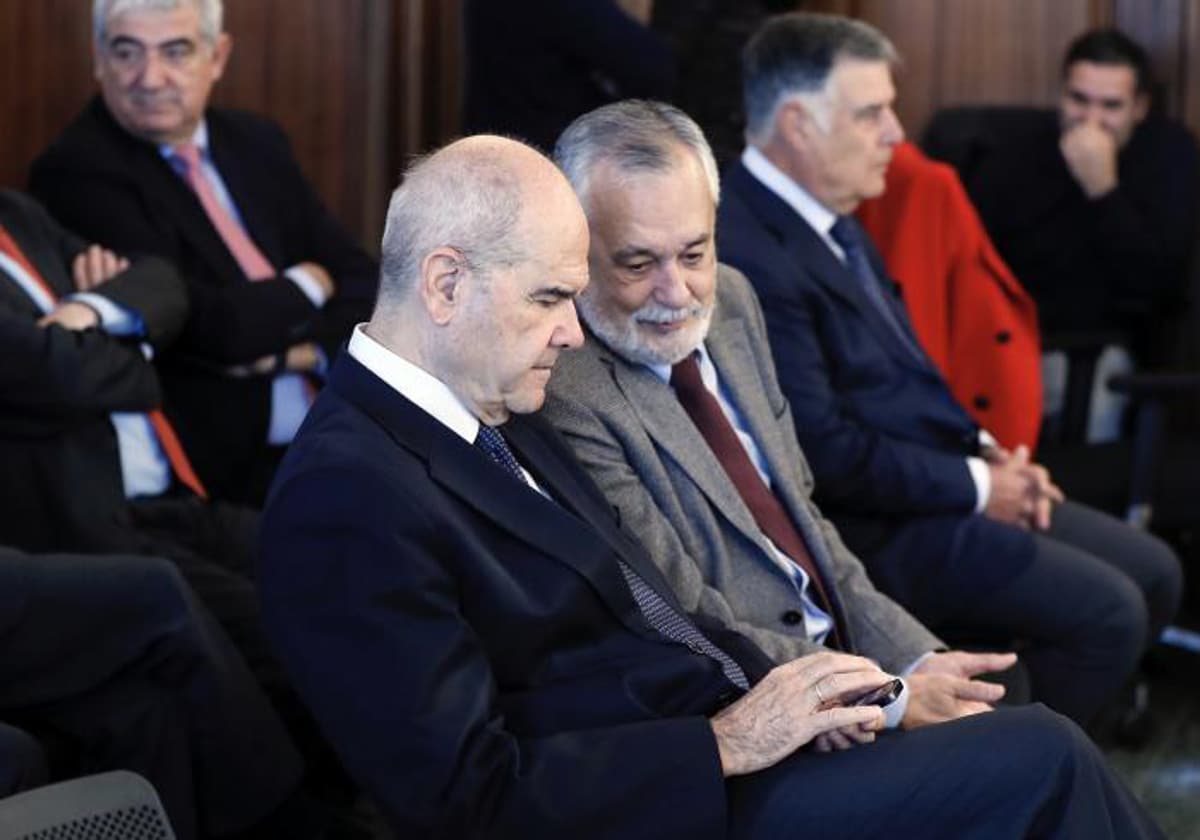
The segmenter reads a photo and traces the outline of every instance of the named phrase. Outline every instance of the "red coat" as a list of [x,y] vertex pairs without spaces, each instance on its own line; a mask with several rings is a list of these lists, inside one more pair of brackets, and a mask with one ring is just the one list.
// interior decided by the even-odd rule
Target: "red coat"
[[929,355],[945,376],[953,394],[975,419],[1009,449],[1022,442],[1034,450],[1042,414],[1039,333],[1036,306],[997,253],[953,168],[929,159],[910,143],[900,144],[888,172],[885,195],[863,203],[857,214],[881,252],[893,278],[899,283],[916,332]]

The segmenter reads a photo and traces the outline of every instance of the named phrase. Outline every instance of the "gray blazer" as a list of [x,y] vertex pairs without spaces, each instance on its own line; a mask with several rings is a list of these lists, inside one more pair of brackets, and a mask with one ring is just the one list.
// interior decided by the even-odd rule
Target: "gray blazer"
[[[769,545],[731,481],[666,383],[644,366],[628,363],[590,335],[582,350],[562,355],[549,385],[546,415],[563,434],[618,512],[623,526],[640,538],[675,590],[685,609],[718,619],[756,642],[772,658],[780,663],[820,649],[806,638],[803,623],[795,619],[801,603],[791,580],[771,558]],[[774,488],[804,536],[814,560],[832,586],[831,597],[842,612],[853,650],[875,659],[888,671],[901,671],[922,654],[944,645],[907,612],[873,587],[860,564],[810,500],[814,481],[795,437],[790,410],[777,381],[759,305],[745,277],[730,267],[718,266],[717,303],[706,345],[724,388],[740,412],[768,464]]]

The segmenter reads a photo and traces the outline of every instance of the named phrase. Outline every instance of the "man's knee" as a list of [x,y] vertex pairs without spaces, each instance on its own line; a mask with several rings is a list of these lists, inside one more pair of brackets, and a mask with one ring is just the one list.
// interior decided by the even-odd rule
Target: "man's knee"
[[1163,540],[1154,534],[1142,532],[1141,554],[1145,580],[1142,584],[1150,611],[1150,617],[1156,631],[1175,617],[1181,601],[1184,585],[1184,577],[1182,565],[1176,552]]
[[132,581],[124,601],[127,606],[135,611],[137,616],[149,626],[166,628],[186,625],[193,608],[189,585],[175,564],[167,560],[155,557],[136,557],[136,563],[131,564],[125,571]]
[[1028,772],[1029,768],[1040,767],[1047,771],[1080,762],[1094,760],[1094,750],[1088,737],[1079,726],[1067,717],[1039,703],[1016,707],[1004,707],[988,714],[989,755],[998,760],[990,760],[989,765],[997,768],[1008,767],[1019,773]]
[[1122,577],[1113,579],[1109,586],[1108,597],[1098,601],[1093,612],[1094,634],[1090,647],[1098,656],[1107,658],[1114,663],[1120,661],[1137,662],[1148,643],[1150,620],[1147,602],[1141,590],[1130,580]]

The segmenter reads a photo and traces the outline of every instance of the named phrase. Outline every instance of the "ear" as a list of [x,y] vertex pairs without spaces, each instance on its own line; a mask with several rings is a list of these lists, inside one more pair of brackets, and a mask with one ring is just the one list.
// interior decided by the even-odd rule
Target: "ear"
[[215,82],[222,77],[225,67],[233,48],[233,42],[232,37],[228,33],[222,32],[218,36],[214,45],[213,52],[213,76],[212,81]]
[[460,252],[453,248],[442,246],[428,253],[421,261],[420,290],[421,298],[432,321],[439,326],[447,325],[462,308],[469,270]]
[[819,130],[811,110],[805,103],[798,99],[793,98],[779,107],[776,119],[776,135],[787,141],[788,145],[792,147],[802,147],[806,145],[813,132]]
[[1136,124],[1144,120],[1149,112],[1151,101],[1149,93],[1139,93],[1135,98],[1133,109],[1134,123]]

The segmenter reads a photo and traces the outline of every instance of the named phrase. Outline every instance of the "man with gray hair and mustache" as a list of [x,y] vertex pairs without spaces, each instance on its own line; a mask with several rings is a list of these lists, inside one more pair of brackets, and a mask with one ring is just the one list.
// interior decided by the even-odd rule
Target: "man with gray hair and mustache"
[[[577,119],[558,140],[555,155],[580,197],[590,226],[590,283],[577,302],[590,335],[582,350],[564,357],[552,379],[546,412],[621,515],[623,524],[645,543],[686,607],[734,627],[780,663],[830,647],[870,655],[891,672],[907,674],[907,689],[888,708],[888,725],[912,727],[987,710],[1003,693],[1003,687],[970,678],[1012,666],[1015,656],[952,652],[902,608],[876,590],[861,567],[811,501],[812,482],[777,381],[759,307],[744,276],[716,261],[714,227],[719,185],[714,158],[699,127],[684,112],[663,103],[632,100],[599,108]],[[822,736],[822,745],[849,745],[853,731]]]

